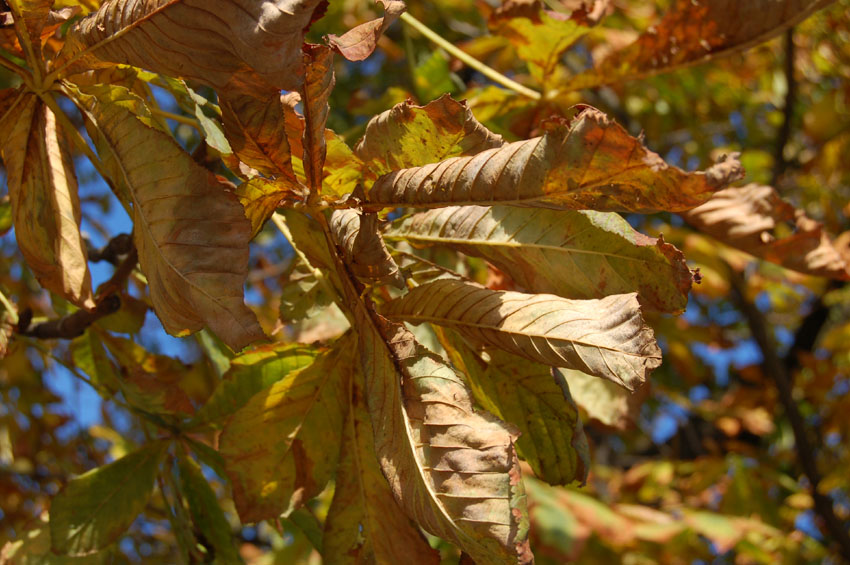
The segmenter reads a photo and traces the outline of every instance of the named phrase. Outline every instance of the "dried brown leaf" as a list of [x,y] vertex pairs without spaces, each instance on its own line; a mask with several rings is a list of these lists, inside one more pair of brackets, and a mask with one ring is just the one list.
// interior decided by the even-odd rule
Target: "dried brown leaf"
[[337,245],[342,249],[344,259],[355,276],[367,283],[392,284],[400,288],[404,288],[403,279],[378,230],[378,214],[348,209],[334,211],[331,217],[331,228]]
[[327,47],[308,43],[303,46],[303,60],[306,71],[301,99],[304,111],[305,125],[303,136],[303,158],[305,175],[312,194],[318,194],[322,184],[324,164],[327,152],[327,146],[325,138],[325,126],[329,112],[328,99],[335,83],[333,67],[333,51]]
[[803,273],[847,280],[850,276],[850,267],[823,230],[821,224],[811,219],[782,199],[774,188],[767,186],[750,184],[742,187],[731,187],[717,193],[706,203],[683,214],[684,218],[696,228],[727,244],[769,261]]
[[396,0],[377,0],[383,7],[385,12],[384,16],[357,26],[341,36],[329,35],[327,40],[331,47],[350,61],[361,61],[367,58],[374,51],[381,36],[386,30],[406,9],[404,2]]
[[602,211],[628,211],[645,212],[686,210],[705,202],[713,192],[740,178],[743,169],[733,155],[703,172],[687,173],[666,163],[598,110],[587,108],[567,126],[557,122],[544,136],[484,151],[472,157],[456,157],[437,163],[393,172],[378,179],[369,191],[369,205],[392,207],[402,204],[423,207],[439,207],[457,204],[504,204],[561,209],[592,209]]

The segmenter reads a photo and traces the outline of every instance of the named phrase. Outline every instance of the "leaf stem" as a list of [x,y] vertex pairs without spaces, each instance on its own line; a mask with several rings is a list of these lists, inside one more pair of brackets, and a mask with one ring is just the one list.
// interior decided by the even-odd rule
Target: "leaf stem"
[[540,93],[517,82],[502,74],[466,53],[433,31],[407,12],[401,15],[400,19],[418,31],[428,39],[458,59],[488,78],[519,94],[538,101],[542,97]]
[[17,326],[19,320],[16,308],[14,306],[10,300],[6,297],[4,293],[0,289],[0,302],[11,316],[12,320],[10,321]]
[[167,119],[173,120],[179,123],[191,126],[200,132],[202,131],[201,127],[197,120],[178,114],[166,111],[156,107],[150,107],[150,112],[154,115],[160,116]]

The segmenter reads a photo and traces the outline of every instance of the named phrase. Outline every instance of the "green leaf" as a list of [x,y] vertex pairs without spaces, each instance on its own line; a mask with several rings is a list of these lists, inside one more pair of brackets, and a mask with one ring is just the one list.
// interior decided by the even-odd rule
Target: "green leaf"
[[483,343],[545,365],[578,369],[598,377],[605,378],[632,390],[645,381],[647,375],[661,364],[661,353],[655,341],[653,331],[644,322],[635,294],[613,295],[600,300],[569,300],[552,295],[490,290],[464,281],[442,279],[415,288],[402,297],[387,304],[382,312],[392,319],[418,324],[427,322],[451,328],[477,343]]
[[572,398],[566,381],[549,367],[494,349],[488,349],[489,360],[485,362],[482,358],[455,336],[437,331],[453,365],[466,375],[475,398],[482,407],[501,419],[518,427],[520,435],[516,445],[519,456],[530,464],[536,476],[550,484],[561,485],[576,481],[585,482],[590,464],[589,449],[577,408]]
[[269,387],[280,380],[311,365],[321,350],[313,347],[297,344],[273,344],[253,348],[230,360],[230,368],[203,407],[199,409],[193,420],[194,424],[209,424],[215,427],[222,427],[229,416],[241,408],[257,393]]
[[281,288],[280,318],[284,321],[297,321],[315,315],[333,302],[332,297],[327,292],[324,286],[315,276],[309,267],[296,258],[294,268],[289,274],[289,281]]
[[448,93],[455,93],[458,89],[457,83],[453,81],[448,59],[439,49],[428,54],[416,67],[413,74],[415,87],[418,98],[423,101],[436,99]]
[[165,442],[154,442],[110,464],[94,469],[71,480],[52,502],[50,512],[50,526],[52,549],[58,554],[76,556],[93,553],[116,541],[144,508],[151,494],[158,469],[169,444]]
[[7,542],[0,550],[0,563],[12,565],[104,565],[116,563],[116,556],[108,550],[91,555],[76,557],[62,556],[54,554],[51,550],[50,528],[46,513],[38,521],[39,525],[17,535],[15,540]]
[[274,517],[297,508],[320,492],[331,477],[338,457],[345,409],[345,392],[354,365],[352,336],[339,339],[332,350],[322,354],[308,367],[284,374],[278,382],[254,395],[226,424],[219,441],[219,449],[232,484],[234,501],[242,522],[253,522]]
[[619,214],[589,211],[560,211],[497,206],[493,207],[466,206],[441,208],[411,215],[394,223],[384,235],[387,240],[405,240],[415,247],[444,245],[468,255],[486,259],[530,292],[552,294],[574,299],[599,298],[613,294],[638,292],[642,304],[659,311],[680,312],[685,309],[693,278],[681,252],[661,238],[655,239],[636,232]]
[[560,368],[556,370],[567,383],[575,403],[583,410],[591,420],[598,422],[605,426],[619,430],[625,430],[636,423],[641,404],[649,392],[647,384],[632,392],[626,390],[612,382],[596,378],[580,371]]
[[8,196],[0,198],[0,237],[10,230],[13,224],[11,202]]
[[378,463],[375,451],[372,424],[366,407],[361,376],[352,383],[351,403],[346,420],[333,499],[325,522],[322,555],[326,565],[340,565],[366,563],[398,563],[435,564],[439,562],[439,554],[430,548],[421,534],[396,502]]
[[361,363],[366,382],[365,395],[372,420],[376,451],[382,470],[399,504],[423,529],[456,544],[478,563],[514,565],[533,561],[527,540],[528,526],[524,491],[514,445],[515,438],[505,426],[491,415],[473,409],[471,396],[459,375],[440,358],[423,348],[403,326],[387,323],[366,313],[362,307],[355,310],[360,338]]
[[214,552],[211,556],[219,563],[241,563],[242,561],[234,544],[231,527],[220,506],[216,495],[205,478],[199,465],[187,457],[181,456],[178,461],[182,491],[187,500],[192,520],[197,529]]
[[106,351],[101,340],[92,329],[88,329],[84,334],[74,339],[70,344],[70,349],[73,361],[76,366],[88,375],[93,385],[103,394],[111,395],[121,388],[121,379],[114,365],[107,356]]
[[542,136],[485,150],[473,156],[456,157],[432,164],[397,170],[378,179],[368,193],[368,205],[378,207],[395,207],[402,204],[419,207],[439,207],[468,204],[499,204],[556,209],[592,209],[602,211],[622,211],[647,212],[687,210],[703,203],[716,191],[742,176],[743,171],[735,156],[725,158],[704,172],[689,173],[668,165],[656,154],[645,148],[640,141],[596,109],[586,107],[569,123],[560,120],[545,124],[548,131]]
[[420,166],[457,156],[477,154],[484,150],[499,147],[504,143],[501,137],[491,132],[477,121],[465,103],[453,100],[448,94],[421,107],[405,102],[397,105],[370,120],[363,137],[355,148],[355,153],[364,163],[367,172],[373,179],[397,169]]

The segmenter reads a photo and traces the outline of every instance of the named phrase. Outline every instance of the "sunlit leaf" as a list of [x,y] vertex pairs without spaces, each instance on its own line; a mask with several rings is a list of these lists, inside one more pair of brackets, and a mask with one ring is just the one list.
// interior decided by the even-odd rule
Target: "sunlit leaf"
[[310,366],[286,374],[270,387],[256,394],[227,421],[220,439],[219,448],[232,484],[236,507],[243,522],[252,522],[275,517],[299,507],[320,492],[331,477],[338,458],[345,412],[347,383],[355,369],[353,339],[343,337],[330,352],[322,354]]
[[521,433],[516,445],[519,456],[530,464],[537,477],[551,484],[568,484],[574,481],[585,482],[590,464],[589,449],[577,408],[570,395],[570,390],[565,379],[549,367],[494,349],[488,349],[489,360],[485,362],[477,353],[452,336],[441,339],[454,366],[466,376],[476,400],[481,406],[501,419],[516,426]]
[[805,273],[842,279],[850,279],[850,267],[824,232],[820,223],[811,219],[782,199],[773,187],[751,184],[741,187],[731,187],[719,192],[706,203],[684,214],[685,219],[696,228],[727,244],[782,266]]
[[380,37],[384,32],[406,9],[404,2],[397,0],[376,0],[383,5],[385,12],[384,16],[357,26],[341,36],[331,35],[327,38],[329,44],[337,51],[350,61],[361,61],[367,58],[374,50]]
[[399,288],[403,288],[403,279],[383,240],[378,231],[378,219],[376,213],[363,213],[353,209],[333,211],[330,222],[335,239],[343,252],[346,263],[350,266],[352,273],[364,282],[373,282],[377,284],[393,284]]
[[396,502],[382,473],[375,453],[372,423],[366,410],[363,386],[358,378],[353,380],[351,404],[346,420],[333,499],[325,523],[323,541],[323,559],[327,565],[365,563],[388,563],[408,561],[425,564],[439,563],[439,557],[430,547]]
[[383,207],[403,204],[422,207],[438,207],[456,204],[506,204],[561,209],[591,209],[603,211],[623,211],[652,212],[660,210],[676,211],[692,208],[706,201],[713,192],[740,178],[743,170],[734,155],[703,172],[688,173],[669,165],[599,111],[588,107],[568,125],[554,124],[544,136],[489,149],[471,157],[454,157],[438,163],[396,171],[380,177],[369,191],[369,204]]
[[567,83],[566,88],[580,89],[629,80],[690,65],[746,49],[777,35],[819,9],[831,4],[834,0],[750,0],[743,2],[732,0],[676,0],[660,22],[645,32],[632,44],[610,55],[587,72],[577,75]]
[[76,179],[71,155],[53,113],[32,94],[19,90],[4,90],[0,100],[0,150],[4,160],[18,246],[41,285],[81,307],[90,309],[95,306],[85,248],[80,232],[81,212]]
[[457,544],[478,563],[527,563],[533,560],[526,538],[528,527],[520,472],[514,448],[515,437],[491,415],[473,410],[471,397],[461,378],[439,358],[425,349],[401,326],[386,323],[364,312],[362,308],[357,310],[362,369],[366,380],[365,394],[375,433],[375,447],[382,470],[397,500],[408,515],[427,531]]
[[457,156],[474,155],[488,149],[497,148],[505,144],[501,136],[494,134],[477,121],[465,103],[455,101],[448,94],[423,106],[417,106],[405,101],[371,119],[365,133],[355,148],[356,155],[361,159],[372,178],[398,169],[421,166]]
[[454,329],[475,342],[490,345],[545,365],[577,369],[592,375],[610,380],[632,390],[644,382],[648,374],[660,365],[661,355],[651,330],[643,321],[636,294],[613,295],[599,300],[569,300],[552,295],[490,290],[467,282],[445,279],[414,288],[406,295],[387,304],[383,312],[391,318],[417,324],[428,322]]
[[251,227],[237,199],[215,175],[194,162],[174,141],[146,124],[138,100],[122,88],[104,86],[75,93],[77,100],[104,139],[119,165],[133,205],[134,237],[141,266],[149,281],[154,309],[168,332],[174,335],[185,335],[207,326],[236,351],[265,336],[254,314],[243,302],[243,284],[247,275],[249,242]]
[[71,480],[53,500],[51,505],[50,528],[52,548],[57,553],[63,555],[85,555],[100,550],[117,540],[144,508],[151,493],[159,465],[165,454],[168,443],[156,441],[112,463],[92,470]]
[[255,394],[269,387],[284,377],[295,373],[311,365],[320,351],[315,348],[298,344],[275,344],[256,347],[248,350],[230,360],[230,368],[203,407],[199,409],[194,419],[197,423],[208,423],[216,427],[223,427],[228,417],[245,405]]
[[415,246],[444,245],[468,255],[484,258],[530,292],[554,294],[568,298],[595,298],[637,291],[643,304],[656,310],[676,312],[684,311],[693,278],[681,252],[661,239],[649,238],[636,231],[618,214],[587,211],[559,211],[505,207],[464,206],[443,208],[415,214],[395,222],[385,235],[387,240],[402,239]]
[[574,401],[587,415],[590,419],[608,427],[620,430],[625,429],[635,424],[639,415],[641,405],[649,392],[647,384],[632,392],[624,389],[611,382],[595,378],[580,371],[560,368],[556,370],[566,381]]
[[243,207],[245,215],[250,221],[252,228],[252,238],[261,231],[266,222],[272,215],[283,200],[301,200],[298,188],[295,184],[283,181],[273,181],[260,177],[256,177],[242,183],[236,188],[235,193]]
[[90,555],[75,557],[57,555],[51,551],[50,527],[47,514],[43,514],[38,522],[38,526],[21,533],[14,541],[8,541],[0,550],[0,563],[19,565],[106,565],[115,559],[109,551],[105,551]]

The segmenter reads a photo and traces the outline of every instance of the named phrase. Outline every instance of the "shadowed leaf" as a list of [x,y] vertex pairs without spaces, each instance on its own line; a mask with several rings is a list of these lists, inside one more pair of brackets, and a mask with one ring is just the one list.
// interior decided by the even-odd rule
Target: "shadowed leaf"
[[5,164],[16,237],[20,250],[41,285],[81,307],[89,309],[95,307],[85,248],[80,231],[81,213],[75,173],[71,156],[53,113],[33,95],[22,91],[8,89],[0,97],[0,148]]
[[318,193],[322,184],[323,172],[327,148],[325,137],[325,126],[329,112],[328,99],[335,83],[333,68],[333,53],[327,46],[307,44],[303,48],[303,57],[305,70],[304,83],[301,96],[305,121],[303,137],[303,163],[308,185],[313,193]]
[[378,230],[377,214],[348,209],[334,211],[331,217],[330,224],[336,241],[343,251],[344,259],[351,269],[353,274],[364,282],[373,282],[377,284],[392,284],[399,288],[403,288],[403,279],[395,262],[390,255]]
[[577,408],[571,397],[566,381],[549,367],[494,349],[488,349],[489,363],[485,361],[458,338],[441,330],[437,331],[453,365],[466,375],[474,396],[481,406],[501,419],[516,426],[521,433],[516,443],[518,455],[530,464],[536,476],[549,483],[561,485],[576,481],[585,482],[590,463],[589,449]]
[[365,403],[363,386],[356,377],[352,385],[352,397],[345,425],[334,495],[325,523],[322,554],[325,563],[332,565],[367,563],[389,563],[410,562],[418,564],[435,564],[439,562],[439,554],[430,548],[421,534],[396,502],[378,463],[374,447],[373,428]]
[[184,335],[208,326],[235,351],[264,336],[254,314],[243,302],[243,286],[247,273],[251,227],[238,200],[214,174],[198,165],[172,139],[147,125],[141,102],[123,88],[103,86],[76,93],[77,102],[85,111],[116,160],[133,206],[134,236],[141,266],[149,281],[153,306],[165,329],[173,335]]
[[566,84],[566,88],[574,90],[630,80],[702,62],[749,48],[770,38],[801,21],[814,12],[830,4],[834,0],[749,0],[742,2],[735,0],[676,0],[660,22],[641,35],[634,43],[610,55],[592,69],[576,76]]
[[396,171],[379,178],[369,192],[369,205],[390,207],[402,204],[421,207],[440,207],[455,204],[504,204],[561,209],[591,209],[603,211],[653,212],[658,210],[677,211],[692,208],[706,201],[713,192],[740,178],[742,170],[736,158],[731,157],[703,172],[688,173],[669,165],[599,111],[588,107],[568,125],[554,125],[544,136],[487,150],[470,157],[455,157],[438,163]]
[[376,451],[383,471],[399,504],[426,531],[453,542],[479,563],[514,565],[533,561],[526,537],[528,527],[522,481],[514,447],[515,438],[502,423],[486,413],[474,411],[469,393],[459,375],[439,358],[417,343],[411,334],[401,326],[384,322],[358,308],[356,312],[363,372],[366,379],[366,397],[374,428]]
[[341,338],[332,351],[322,354],[308,367],[283,375],[278,382],[254,395],[227,423],[221,435],[219,448],[232,484],[236,507],[242,522],[252,522],[275,517],[295,509],[320,492],[331,477],[338,458],[345,411],[347,383],[355,367],[352,338]]
[[457,156],[477,154],[485,150],[499,147],[504,144],[502,137],[491,132],[477,121],[465,103],[455,101],[448,94],[423,106],[417,106],[409,102],[401,103],[371,119],[362,138],[355,148],[356,155],[364,162],[364,166],[373,178],[398,169],[421,166]]
[[385,234],[387,240],[403,239],[414,246],[444,245],[468,255],[486,259],[530,292],[554,294],[568,298],[598,298],[637,291],[643,304],[659,311],[678,312],[684,311],[693,278],[681,252],[661,239],[650,238],[636,231],[616,213],[585,211],[559,211],[505,207],[464,206],[437,209],[412,215],[395,222]]
[[642,403],[649,393],[649,385],[645,384],[633,392],[628,391],[609,381],[602,380],[586,374],[580,371],[561,368],[554,370],[562,375],[569,387],[572,397],[577,405],[584,411],[591,420],[613,429],[624,430],[634,425],[637,421]]
[[53,551],[62,555],[84,555],[96,552],[117,540],[144,508],[151,493],[159,465],[166,452],[167,442],[158,442],[146,446],[112,463],[92,470],[71,480],[53,500],[50,509],[50,528]]
[[461,281],[445,279],[414,288],[406,295],[387,304],[382,311],[391,318],[417,324],[427,322],[451,328],[476,342],[493,346],[542,364],[576,369],[612,381],[632,390],[645,381],[647,375],[660,365],[661,355],[652,331],[643,321],[636,294],[613,295],[599,300],[570,300],[551,295],[491,290]]
[[357,26],[341,36],[329,35],[327,40],[331,47],[350,61],[361,61],[367,58],[374,51],[381,36],[385,31],[406,9],[404,2],[396,0],[377,0],[383,7],[385,11],[385,16]]
[[722,242],[756,256],[799,272],[847,280],[850,276],[850,267],[822,229],[822,225],[784,201],[772,187],[752,184],[741,187],[731,187],[719,192],[707,202],[683,215],[688,223]]

